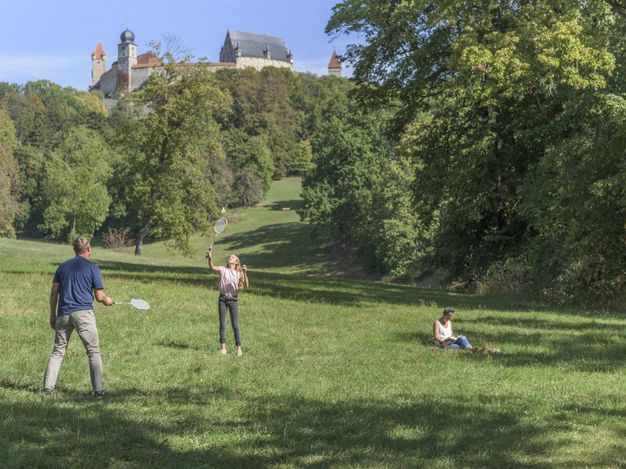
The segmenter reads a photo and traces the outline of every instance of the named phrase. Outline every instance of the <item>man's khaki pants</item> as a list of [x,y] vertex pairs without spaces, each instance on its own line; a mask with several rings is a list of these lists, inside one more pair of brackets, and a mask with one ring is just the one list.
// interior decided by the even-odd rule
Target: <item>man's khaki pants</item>
[[50,392],[54,389],[59,371],[71,334],[75,328],[85,348],[89,361],[90,374],[92,386],[95,393],[104,392],[103,369],[99,344],[99,340],[94,313],[90,310],[84,311],[79,311],[57,317],[55,338],[53,350],[49,358],[46,370],[44,376],[44,391]]

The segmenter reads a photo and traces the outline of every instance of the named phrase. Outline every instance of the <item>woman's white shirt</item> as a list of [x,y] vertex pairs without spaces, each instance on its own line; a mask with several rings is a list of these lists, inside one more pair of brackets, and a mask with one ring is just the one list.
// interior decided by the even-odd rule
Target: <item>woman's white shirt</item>
[[438,329],[438,334],[442,341],[443,340],[447,339],[452,336],[452,322],[450,321],[447,322],[446,326],[445,326],[438,320],[435,321]]

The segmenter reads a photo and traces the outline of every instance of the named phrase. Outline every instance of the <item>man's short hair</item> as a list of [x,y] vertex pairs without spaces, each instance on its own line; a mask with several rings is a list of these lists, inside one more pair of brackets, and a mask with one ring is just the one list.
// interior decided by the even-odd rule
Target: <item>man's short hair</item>
[[455,312],[455,310],[451,307],[445,307],[443,311],[443,314],[454,314]]
[[73,246],[74,252],[78,255],[82,254],[87,251],[88,247],[89,249],[90,240],[84,237],[80,236],[73,241]]

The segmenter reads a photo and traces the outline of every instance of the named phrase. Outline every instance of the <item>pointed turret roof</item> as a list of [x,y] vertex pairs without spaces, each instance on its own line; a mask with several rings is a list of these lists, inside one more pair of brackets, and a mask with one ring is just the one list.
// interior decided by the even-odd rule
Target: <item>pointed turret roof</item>
[[341,63],[335,51],[334,50],[328,66],[329,69],[340,69],[342,68]]
[[100,42],[99,40],[96,48],[92,53],[92,58],[97,59],[102,59],[106,55],[102,46],[101,40]]

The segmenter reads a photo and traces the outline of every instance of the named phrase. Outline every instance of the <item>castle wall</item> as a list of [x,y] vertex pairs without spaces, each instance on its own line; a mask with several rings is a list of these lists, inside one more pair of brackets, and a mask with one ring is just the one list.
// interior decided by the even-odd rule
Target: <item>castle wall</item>
[[117,89],[117,69],[115,65],[112,68],[102,75],[100,80],[99,87],[100,91],[106,96],[110,95],[115,93]]
[[269,67],[286,68],[293,69],[292,64],[284,61],[274,60],[262,58],[248,57],[238,57],[236,61],[237,68],[248,68],[250,67],[260,71],[265,67]]
[[214,72],[224,69],[229,69],[236,68],[235,63],[230,63],[226,62],[228,63],[207,63],[205,64],[209,71]]
[[143,86],[148,79],[150,75],[155,69],[152,67],[143,67],[141,68],[134,68],[132,69],[130,89],[131,91],[139,88]]

